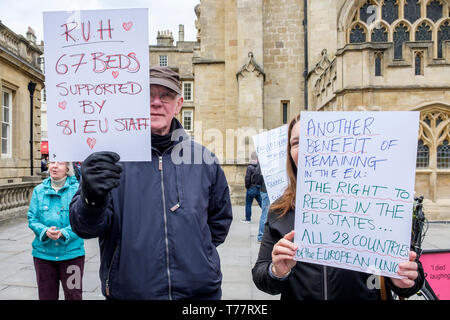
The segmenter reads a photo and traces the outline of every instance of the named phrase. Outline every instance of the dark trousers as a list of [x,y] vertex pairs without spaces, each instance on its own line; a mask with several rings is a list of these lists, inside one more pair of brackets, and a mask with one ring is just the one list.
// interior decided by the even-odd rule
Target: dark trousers
[[36,272],[39,300],[58,300],[59,296],[59,285],[61,280],[63,288],[65,300],[82,300],[82,280],[84,269],[85,256],[81,256],[76,258],[62,261],[54,261],[46,260],[34,257],[34,264]]
[[246,197],[246,201],[245,216],[247,221],[251,221],[251,208],[253,201],[253,199],[256,199],[257,203],[261,208],[262,202],[260,192],[260,187],[258,186],[253,186],[248,189],[247,188]]

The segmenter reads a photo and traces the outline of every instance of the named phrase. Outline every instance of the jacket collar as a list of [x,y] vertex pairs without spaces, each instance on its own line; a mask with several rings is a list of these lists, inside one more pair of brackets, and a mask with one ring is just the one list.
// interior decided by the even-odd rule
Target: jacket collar
[[[164,153],[171,150],[174,146],[181,142],[185,141],[191,137],[186,133],[181,123],[174,117],[172,120],[170,131],[166,136],[170,141],[171,142],[167,147],[162,153]],[[162,154],[161,153],[154,145],[155,142],[158,143],[158,141],[155,141],[155,135],[152,134],[152,150],[156,151],[158,154]],[[160,136],[156,138],[162,138],[165,136]]]
[[[71,185],[76,181],[77,181],[75,176],[67,176],[64,186],[59,190],[62,190],[67,189]],[[51,178],[49,177],[42,182],[43,186],[47,189],[53,190],[56,193],[52,187],[51,184]]]

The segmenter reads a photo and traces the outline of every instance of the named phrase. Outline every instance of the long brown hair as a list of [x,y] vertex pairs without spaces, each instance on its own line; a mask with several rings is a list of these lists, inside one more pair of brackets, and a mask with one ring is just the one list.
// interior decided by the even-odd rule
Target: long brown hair
[[281,217],[288,213],[290,210],[295,208],[296,195],[297,175],[297,166],[291,156],[291,148],[290,141],[292,133],[292,130],[295,125],[300,119],[300,114],[291,120],[288,129],[287,153],[286,170],[288,181],[288,185],[282,196],[273,203],[270,209],[279,214],[280,218]]

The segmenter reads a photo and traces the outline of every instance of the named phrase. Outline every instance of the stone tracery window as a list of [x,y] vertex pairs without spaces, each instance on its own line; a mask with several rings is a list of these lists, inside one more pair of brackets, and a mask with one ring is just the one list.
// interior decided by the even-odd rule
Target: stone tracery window
[[450,149],[449,140],[444,140],[442,144],[437,148],[437,168],[440,169],[446,169],[450,168]]
[[431,41],[432,39],[432,28],[428,23],[424,22],[417,27],[415,35],[415,40],[418,41]]
[[391,24],[398,19],[399,15],[399,11],[398,0],[384,0],[384,3],[382,7],[382,19]]
[[357,24],[352,28],[350,35],[350,43],[362,43],[366,42],[366,34],[364,29],[361,25]]
[[450,41],[450,23],[449,21],[445,21],[440,27],[438,33],[438,58],[443,58],[443,42],[446,41]]
[[420,139],[418,143],[417,155],[416,168],[428,168],[429,164],[429,147],[426,145],[424,143],[422,139]]
[[381,52],[376,52],[375,55],[375,76],[382,76],[382,71],[383,53]]
[[410,37],[410,33],[408,28],[406,24],[404,23],[400,23],[395,29],[393,36],[394,44],[394,58],[397,59],[402,59],[403,57],[403,44],[405,41],[409,41]]
[[415,53],[415,75],[422,75],[424,74],[423,61],[424,56],[422,51],[419,51]]

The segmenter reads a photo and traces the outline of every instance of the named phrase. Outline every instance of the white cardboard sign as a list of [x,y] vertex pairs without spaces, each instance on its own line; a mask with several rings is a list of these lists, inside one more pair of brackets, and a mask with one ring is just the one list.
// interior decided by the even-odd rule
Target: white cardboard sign
[[44,12],[45,64],[49,149],[49,161],[82,161],[90,154],[97,151],[113,151],[119,153],[122,161],[151,161],[151,137],[149,83],[148,9],[121,9],[119,10],[94,10],[67,12]]
[[253,139],[256,151],[261,168],[270,202],[271,204],[282,195],[287,185],[286,165],[287,139],[287,130],[288,126],[286,125],[264,132],[253,137]]
[[382,275],[390,277],[400,278],[397,273],[399,263],[408,261],[410,246],[419,117],[419,112],[301,112],[300,130],[294,242],[299,246],[295,260]]

